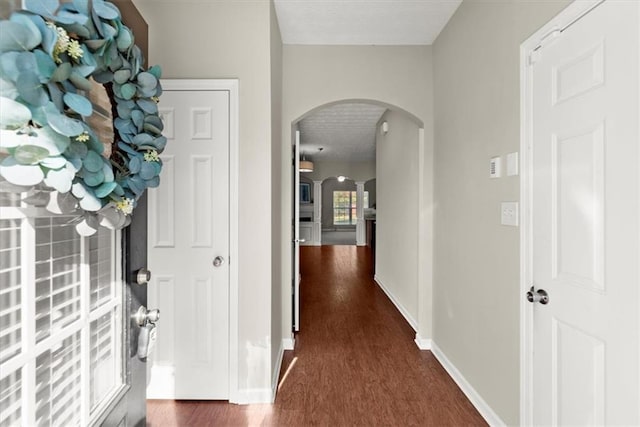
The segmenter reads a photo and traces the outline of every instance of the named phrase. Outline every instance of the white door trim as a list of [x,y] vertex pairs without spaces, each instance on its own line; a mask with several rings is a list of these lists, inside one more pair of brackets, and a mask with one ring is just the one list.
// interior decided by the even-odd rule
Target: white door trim
[[531,151],[533,123],[532,112],[532,69],[529,65],[530,54],[542,45],[552,42],[554,33],[566,27],[605,0],[585,0],[573,2],[520,45],[520,102],[521,120],[520,153],[521,158],[520,201],[521,206],[520,213],[520,366],[520,425],[533,425],[533,339],[533,305],[526,301],[525,295],[531,284],[531,267],[529,261],[531,253],[532,233],[532,220],[531,216],[532,202],[532,176],[533,172]]
[[239,81],[235,79],[162,79],[161,83],[164,90],[225,90],[229,92],[229,259],[229,390],[229,402],[234,403],[239,402],[238,379],[238,366],[239,344],[238,337],[239,303],[238,291],[239,287],[238,278],[238,226],[239,204],[238,186],[239,176],[239,108],[238,104],[239,96]]

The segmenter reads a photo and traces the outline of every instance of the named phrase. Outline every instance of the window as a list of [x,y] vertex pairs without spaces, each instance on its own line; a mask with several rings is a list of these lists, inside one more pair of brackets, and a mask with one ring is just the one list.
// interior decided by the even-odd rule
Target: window
[[[333,191],[333,225],[355,225],[357,221],[357,191]],[[369,196],[368,191],[364,191],[364,208],[368,208],[369,203],[368,202]]]
[[120,233],[102,228],[92,237],[81,237],[76,232],[70,217],[52,216],[43,209],[33,208],[2,207],[0,221],[0,409],[0,425],[89,425],[123,387],[123,302],[120,265]]

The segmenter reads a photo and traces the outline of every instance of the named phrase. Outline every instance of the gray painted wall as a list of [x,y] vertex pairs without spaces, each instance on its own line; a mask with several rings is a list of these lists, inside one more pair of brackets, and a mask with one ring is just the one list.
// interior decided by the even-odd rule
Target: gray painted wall
[[[271,52],[270,2],[242,2],[220,1],[213,2],[133,0],[149,25],[150,55],[155,63],[162,64],[164,78],[238,78],[240,82],[239,99],[240,122],[239,131],[239,261],[239,389],[248,391],[270,389],[272,369],[271,356],[271,305],[264,302],[272,299],[271,281],[272,251],[271,211],[272,195],[271,183],[272,175],[271,150],[272,126],[272,99],[271,58],[277,61],[277,51]],[[260,215],[255,214],[255,206],[265,207]],[[188,35],[178,30],[188,28]],[[277,251],[276,260],[282,254]]]
[[519,177],[506,177],[492,180],[488,178],[489,157],[518,151],[520,135],[519,45],[532,33],[560,11],[569,1],[510,1],[464,1],[434,44],[435,132],[435,168],[434,325],[433,338],[437,345],[504,422],[510,425],[519,424],[519,305],[521,296],[519,290],[519,228],[500,226],[499,202],[519,200]]
[[377,187],[376,232],[376,280],[389,291],[408,317],[417,325],[418,305],[418,176],[418,126],[403,113],[388,110],[379,121],[386,121],[389,125],[389,131],[385,136],[376,131],[376,177]]

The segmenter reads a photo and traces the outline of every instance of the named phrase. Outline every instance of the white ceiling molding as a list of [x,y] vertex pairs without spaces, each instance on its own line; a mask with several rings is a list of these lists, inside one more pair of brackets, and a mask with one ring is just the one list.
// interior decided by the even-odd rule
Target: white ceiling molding
[[[307,160],[325,161],[361,162],[375,159],[375,141],[376,125],[386,109],[378,105],[362,103],[344,103],[330,106],[318,111],[303,119],[299,123],[301,138],[300,152],[305,155]],[[322,152],[318,148],[323,148]]]
[[287,44],[322,45],[431,45],[463,0],[274,0],[283,43]]

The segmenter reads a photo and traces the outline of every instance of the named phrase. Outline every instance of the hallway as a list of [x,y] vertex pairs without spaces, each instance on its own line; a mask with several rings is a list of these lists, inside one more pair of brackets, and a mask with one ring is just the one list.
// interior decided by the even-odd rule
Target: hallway
[[486,425],[481,417],[435,359],[430,352],[418,350],[414,342],[414,332],[371,278],[372,265],[368,247],[343,246],[301,247],[301,331],[296,337],[296,351],[285,352],[278,394],[274,405],[232,405],[222,402],[148,401],[148,426],[279,425],[303,426],[310,425],[387,425],[391,426],[426,425]]

